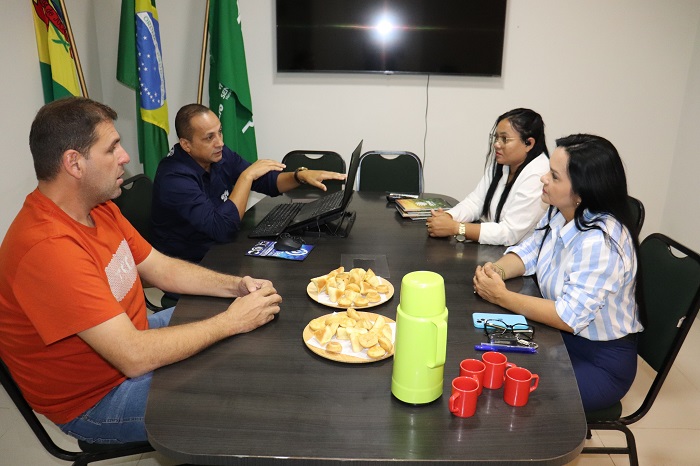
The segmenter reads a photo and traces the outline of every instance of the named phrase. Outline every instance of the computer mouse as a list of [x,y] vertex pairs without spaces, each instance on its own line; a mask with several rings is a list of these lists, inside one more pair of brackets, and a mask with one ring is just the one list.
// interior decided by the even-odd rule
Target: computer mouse
[[274,247],[275,250],[282,251],[292,251],[301,249],[303,243],[300,239],[292,237],[288,235],[282,235],[278,237],[278,238]]

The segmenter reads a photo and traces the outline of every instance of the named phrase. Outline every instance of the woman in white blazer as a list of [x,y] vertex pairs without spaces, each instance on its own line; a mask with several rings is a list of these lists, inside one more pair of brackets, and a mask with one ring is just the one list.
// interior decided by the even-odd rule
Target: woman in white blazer
[[487,156],[485,173],[474,191],[455,207],[445,211],[436,209],[426,222],[428,234],[432,237],[455,236],[458,241],[476,241],[483,244],[500,245],[514,245],[532,231],[537,222],[543,215],[547,206],[541,201],[542,183],[539,178],[549,171],[549,153],[546,146],[543,120],[539,114],[530,109],[518,108],[499,116],[490,135],[490,150]]

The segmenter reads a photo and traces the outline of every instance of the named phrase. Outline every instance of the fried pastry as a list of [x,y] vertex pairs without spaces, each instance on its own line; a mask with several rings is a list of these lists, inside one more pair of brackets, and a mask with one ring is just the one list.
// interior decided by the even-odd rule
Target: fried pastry
[[378,344],[378,339],[376,334],[369,332],[368,333],[360,335],[358,338],[359,343],[365,348],[370,348]]
[[316,287],[317,288],[317,292],[320,293],[326,288],[327,280],[326,276],[322,276],[320,277],[316,277],[311,279],[311,281]]
[[357,307],[364,307],[368,306],[369,302],[368,299],[358,294],[358,295],[353,301],[353,305]]
[[378,344],[387,352],[391,352],[393,348],[393,345],[390,339],[385,337],[386,336],[380,336],[378,339]]
[[353,302],[350,298],[345,295],[341,295],[337,300],[336,304],[341,307],[347,307],[352,306]]
[[374,359],[380,358],[386,354],[386,352],[384,348],[378,345],[376,345],[368,349],[367,354],[370,357]]
[[326,346],[325,350],[328,352],[337,354],[342,352],[342,346],[339,342],[335,341],[330,341]]
[[359,337],[358,333],[351,333],[350,335],[350,339],[353,351],[353,352],[357,353],[361,351],[362,351],[363,347],[360,343],[359,341]]
[[318,318],[310,321],[309,326],[311,330],[315,332],[319,330],[324,329],[326,325],[325,321],[326,320],[322,318]]
[[366,299],[371,303],[380,302],[381,300],[381,295],[375,290],[369,290],[366,295]]

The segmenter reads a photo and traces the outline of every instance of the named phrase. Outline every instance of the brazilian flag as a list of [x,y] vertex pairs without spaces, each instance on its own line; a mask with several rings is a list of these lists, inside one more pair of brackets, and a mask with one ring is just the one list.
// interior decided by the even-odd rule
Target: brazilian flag
[[39,57],[45,103],[69,96],[78,96],[82,94],[78,83],[74,49],[67,31],[65,13],[57,0],[32,0],[33,15],[38,53]]
[[139,159],[143,165],[145,174],[153,180],[159,161],[168,154],[168,137],[169,129],[164,72],[160,39],[158,14],[154,0],[122,0],[117,67],[117,80],[136,91],[137,124]]
[[237,2],[229,0],[210,0],[209,17],[210,54],[209,107],[218,117],[222,124],[224,140],[227,146],[250,162],[257,161],[257,153],[251,97],[249,87],[244,47]]

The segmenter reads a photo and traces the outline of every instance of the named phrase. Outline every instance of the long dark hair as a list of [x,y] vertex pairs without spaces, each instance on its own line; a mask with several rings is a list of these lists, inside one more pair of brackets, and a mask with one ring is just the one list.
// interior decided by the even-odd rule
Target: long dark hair
[[[646,323],[646,315],[643,304],[641,263],[639,259],[639,232],[630,203],[624,166],[617,150],[612,143],[603,137],[587,134],[575,134],[556,140],[556,146],[564,149],[569,156],[567,170],[571,183],[573,192],[581,198],[575,210],[574,219],[577,230],[585,231],[594,229],[602,231],[606,241],[616,249],[619,255],[623,255],[623,248],[601,228],[599,222],[603,216],[609,215],[615,218],[626,227],[632,239],[637,259],[637,274],[635,280],[635,296],[642,324]],[[550,220],[556,212],[556,208],[551,205],[547,213]],[[588,220],[583,216],[586,210],[594,215]],[[545,237],[549,232],[549,224],[546,228]]]
[[[534,146],[527,154],[526,158],[514,174],[512,180],[506,184],[497,205],[495,217],[492,221],[499,222],[502,209],[507,199],[513,185],[519,175],[528,164],[542,153],[549,157],[549,153],[546,145],[544,129],[544,123],[541,116],[533,110],[522,108],[517,108],[503,114],[498,117],[492,129],[491,134],[495,133],[496,128],[502,120],[508,119],[512,127],[519,135],[523,143],[532,137],[535,141]],[[495,163],[495,150],[491,142],[486,160],[485,170],[492,165],[493,176],[485,198],[481,216],[489,219],[490,206],[497,186],[503,174],[503,164]]]

